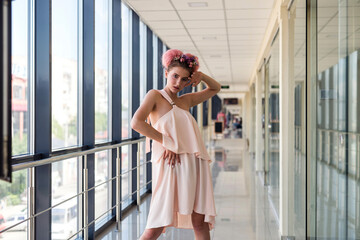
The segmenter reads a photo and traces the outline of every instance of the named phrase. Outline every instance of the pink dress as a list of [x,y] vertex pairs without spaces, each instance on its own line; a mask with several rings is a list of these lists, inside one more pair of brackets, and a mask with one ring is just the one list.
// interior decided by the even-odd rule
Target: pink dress
[[[176,106],[168,95],[164,90],[159,90],[163,97],[171,104],[173,108],[159,119],[153,126],[155,129],[163,134],[163,144],[153,140],[152,151],[152,196],[146,228],[171,227],[193,229],[191,218],[193,211],[197,213],[205,215],[205,220],[209,225],[210,230],[214,228],[216,212],[215,208],[213,191],[212,178],[209,165],[211,161],[201,137],[197,123],[190,112]],[[165,148],[175,153],[179,154],[181,164],[176,163],[173,169],[162,157]]]

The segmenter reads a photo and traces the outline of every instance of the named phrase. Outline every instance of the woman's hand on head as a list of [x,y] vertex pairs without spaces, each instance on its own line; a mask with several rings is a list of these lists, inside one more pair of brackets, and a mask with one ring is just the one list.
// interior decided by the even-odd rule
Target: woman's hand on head
[[176,162],[180,164],[180,159],[179,154],[177,154],[167,149],[165,149],[163,156],[163,158],[165,161],[168,160],[168,164],[172,166],[170,167],[174,167],[176,163]]
[[192,87],[196,87],[201,81],[203,76],[203,73],[199,71],[195,71],[197,72],[193,72],[189,78],[189,82],[184,86],[186,87],[190,85],[192,85]]

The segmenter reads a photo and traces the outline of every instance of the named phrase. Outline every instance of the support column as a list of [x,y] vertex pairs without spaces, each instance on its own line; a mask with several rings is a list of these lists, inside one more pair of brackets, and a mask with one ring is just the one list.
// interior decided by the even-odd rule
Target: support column
[[[245,98],[245,105],[246,111],[244,116],[243,132],[245,132],[244,140],[245,139],[247,140],[247,144],[249,144],[251,145],[251,127],[252,119],[251,94],[251,89],[246,93]],[[249,148],[249,152],[250,152],[250,148]]]
[[294,62],[293,46],[294,38],[294,20],[293,16],[289,21],[287,6],[281,6],[279,17],[280,35],[280,87],[280,218],[280,233],[282,237],[294,236],[293,227],[294,229],[294,194],[293,190],[294,186],[294,176],[293,172],[294,166],[294,78],[293,74]]
[[250,86],[250,116],[252,116],[248,119],[250,119],[250,124],[251,126],[249,130],[250,134],[250,151],[251,153],[255,153],[255,131],[255,125],[256,113],[255,109],[256,104],[255,91],[255,84],[252,84],[251,88]]
[[[34,2],[35,25],[34,54],[34,106],[36,106],[34,110],[34,155],[41,154],[43,158],[49,157],[52,149],[51,124],[51,119],[52,115],[51,108],[51,20],[51,1],[47,0],[39,0]],[[34,184],[34,213],[39,213],[51,207],[52,191],[51,180],[52,164],[48,164],[39,167],[35,167]],[[51,239],[51,211],[47,211],[42,214],[34,218],[35,231],[33,235],[35,239]]]
[[247,106],[246,95],[244,95],[241,100],[242,106],[242,138],[246,140],[245,126],[246,124],[246,110]]
[[213,128],[212,123],[211,113],[212,109],[212,98],[209,98],[208,101],[208,117],[207,115],[208,121],[208,136],[209,144],[211,143],[212,135]]
[[255,127],[255,139],[256,143],[255,151],[256,161],[256,165],[255,170],[258,171],[262,171],[264,170],[263,157],[262,128],[262,83],[261,72],[257,72],[256,76],[255,93],[256,100]]
[[[199,128],[201,136],[203,136],[203,103],[201,103],[197,105],[197,121]],[[197,85],[197,92],[199,92],[203,90],[203,86],[201,83]]]

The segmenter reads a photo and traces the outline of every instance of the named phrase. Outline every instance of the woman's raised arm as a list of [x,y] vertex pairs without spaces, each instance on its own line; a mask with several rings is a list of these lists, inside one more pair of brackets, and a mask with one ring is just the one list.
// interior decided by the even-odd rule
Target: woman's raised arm
[[154,90],[150,90],[146,95],[143,102],[142,103],[135,113],[131,121],[131,128],[143,135],[161,143],[162,143],[162,134],[155,129],[147,123],[145,122],[148,117],[150,113],[155,107],[156,100],[158,97],[158,93]]
[[202,80],[207,86],[207,88],[203,90],[198,92],[190,93],[186,94],[183,96],[190,105],[190,107],[196,106],[197,105],[203,102],[212,97],[217,93],[220,91],[221,86],[217,81],[205,74],[201,72],[197,71],[192,74],[190,78],[191,79],[189,83],[186,86],[192,85],[194,87],[198,85]]

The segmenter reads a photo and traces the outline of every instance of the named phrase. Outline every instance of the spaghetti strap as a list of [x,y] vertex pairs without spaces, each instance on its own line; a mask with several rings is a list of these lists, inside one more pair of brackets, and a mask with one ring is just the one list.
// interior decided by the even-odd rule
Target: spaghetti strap
[[172,106],[172,108],[175,104],[168,94],[166,92],[164,89],[162,89],[159,91],[161,94]]

